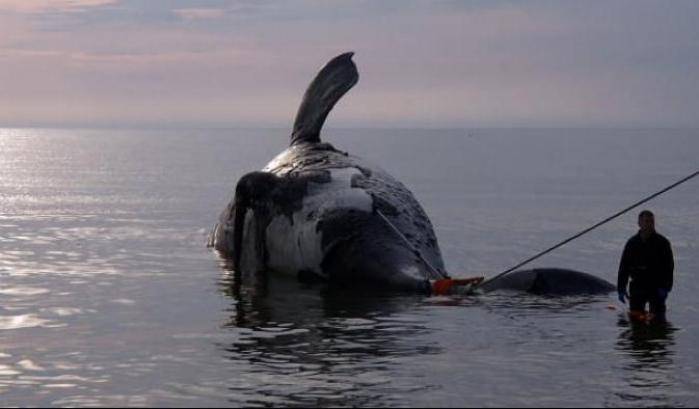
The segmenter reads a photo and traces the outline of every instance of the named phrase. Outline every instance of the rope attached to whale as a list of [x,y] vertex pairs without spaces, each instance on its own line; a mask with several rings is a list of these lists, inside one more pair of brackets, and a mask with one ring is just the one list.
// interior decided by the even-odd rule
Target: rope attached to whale
[[[471,293],[478,289],[478,287],[504,276],[529,263],[551,252],[634,209],[688,181],[699,175],[699,170],[688,176],[645,198],[584,230],[533,256],[527,259],[487,280],[483,277],[477,277],[461,279],[454,279],[450,278],[438,279],[432,283],[432,295],[443,295],[455,293],[458,287],[460,293]],[[377,213],[394,232],[397,236],[401,238],[406,244],[419,258],[431,273],[438,277],[442,275],[425,258],[418,249],[414,247],[393,223],[380,211],[376,210]]]
[[696,171],[688,176],[645,198],[603,220],[588,228],[533,256],[523,261],[495,276],[476,285],[476,288],[510,273],[523,266],[547,254],[572,241],[607,223],[653,199],[667,192],[699,175],[699,171]]
[[484,281],[485,277],[478,277],[462,279],[442,278],[443,274],[438,271],[422,254],[418,249],[414,247],[404,235],[400,231],[380,210],[376,209],[376,212],[393,231],[397,236],[401,238],[404,242],[423,263],[433,275],[435,279],[431,284],[432,295],[445,295],[454,293],[458,287],[461,293],[469,293],[477,285]]

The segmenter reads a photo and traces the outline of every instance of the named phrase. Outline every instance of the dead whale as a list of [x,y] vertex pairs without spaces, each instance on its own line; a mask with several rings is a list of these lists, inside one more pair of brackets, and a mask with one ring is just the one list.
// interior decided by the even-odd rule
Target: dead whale
[[[329,283],[432,294],[436,284],[449,279],[432,225],[426,213],[410,191],[400,182],[379,167],[322,141],[320,135],[325,120],[337,101],[357,83],[359,76],[350,52],[334,58],[321,69],[306,91],[296,117],[289,146],[260,171],[255,171],[242,176],[236,185],[234,197],[222,213],[209,238],[209,244],[224,257],[232,260],[233,269],[239,272],[277,271],[306,279],[322,280]],[[539,269],[513,273],[485,284],[479,289],[486,291],[505,289],[543,293],[561,294],[606,289],[612,285],[587,274],[557,269]]]

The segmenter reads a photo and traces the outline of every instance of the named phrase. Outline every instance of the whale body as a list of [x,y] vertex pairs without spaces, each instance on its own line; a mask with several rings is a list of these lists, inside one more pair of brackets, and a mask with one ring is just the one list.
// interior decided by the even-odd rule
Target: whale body
[[555,296],[606,294],[616,290],[616,286],[602,279],[587,273],[567,269],[555,268],[536,268],[536,269],[517,271],[484,283],[478,288],[484,292],[490,292],[498,290],[504,290],[526,292],[539,295],[557,295]]
[[223,212],[211,235],[210,244],[226,257],[232,258],[235,271],[274,271],[341,284],[364,284],[374,287],[431,293],[430,281],[448,278],[435,233],[428,216],[410,191],[400,182],[379,167],[321,141],[320,132],[323,122],[334,105],[358,80],[358,74],[350,52],[332,59],[319,73],[309,86],[298,112],[289,146],[261,170],[244,175],[237,184],[234,198]]
[[[230,259],[236,272],[276,271],[293,275],[305,280],[320,280],[333,284],[358,286],[433,294],[433,283],[449,279],[434,230],[428,216],[408,188],[381,168],[321,141],[320,134],[323,123],[338,100],[357,83],[359,76],[350,52],[334,58],[324,66],[308,87],[298,111],[288,147],[262,169],[242,176],[236,185],[234,197],[221,214],[209,238],[209,246],[214,247],[224,257]],[[516,272],[484,283],[479,289],[486,292],[502,289],[556,295],[599,293],[613,290],[612,285],[591,275],[563,269],[536,269]]]

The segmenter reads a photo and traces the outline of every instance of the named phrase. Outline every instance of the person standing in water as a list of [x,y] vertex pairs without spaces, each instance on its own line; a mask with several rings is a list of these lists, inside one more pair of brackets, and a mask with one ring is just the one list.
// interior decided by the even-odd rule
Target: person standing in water
[[[617,289],[618,289],[619,300],[624,304],[629,297],[630,308],[631,314],[645,314],[646,303],[650,305],[650,313],[658,319],[664,319],[666,312],[666,300],[673,286],[674,262],[672,248],[668,239],[655,231],[655,216],[650,210],[645,210],[640,213],[638,218],[639,232],[629,239],[624,249],[619,268]],[[630,279],[629,292],[627,292],[627,285]]]

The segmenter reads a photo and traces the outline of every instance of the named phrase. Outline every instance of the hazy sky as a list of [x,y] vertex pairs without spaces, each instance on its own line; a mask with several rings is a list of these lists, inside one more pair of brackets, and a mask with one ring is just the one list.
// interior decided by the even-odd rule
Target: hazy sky
[[200,1],[155,0],[0,0],[0,125],[97,125],[290,126],[306,85],[325,62],[341,52],[354,50],[361,81],[337,106],[328,121],[334,126],[465,127],[490,126],[699,126],[699,1],[438,1],[268,1],[222,0]]

